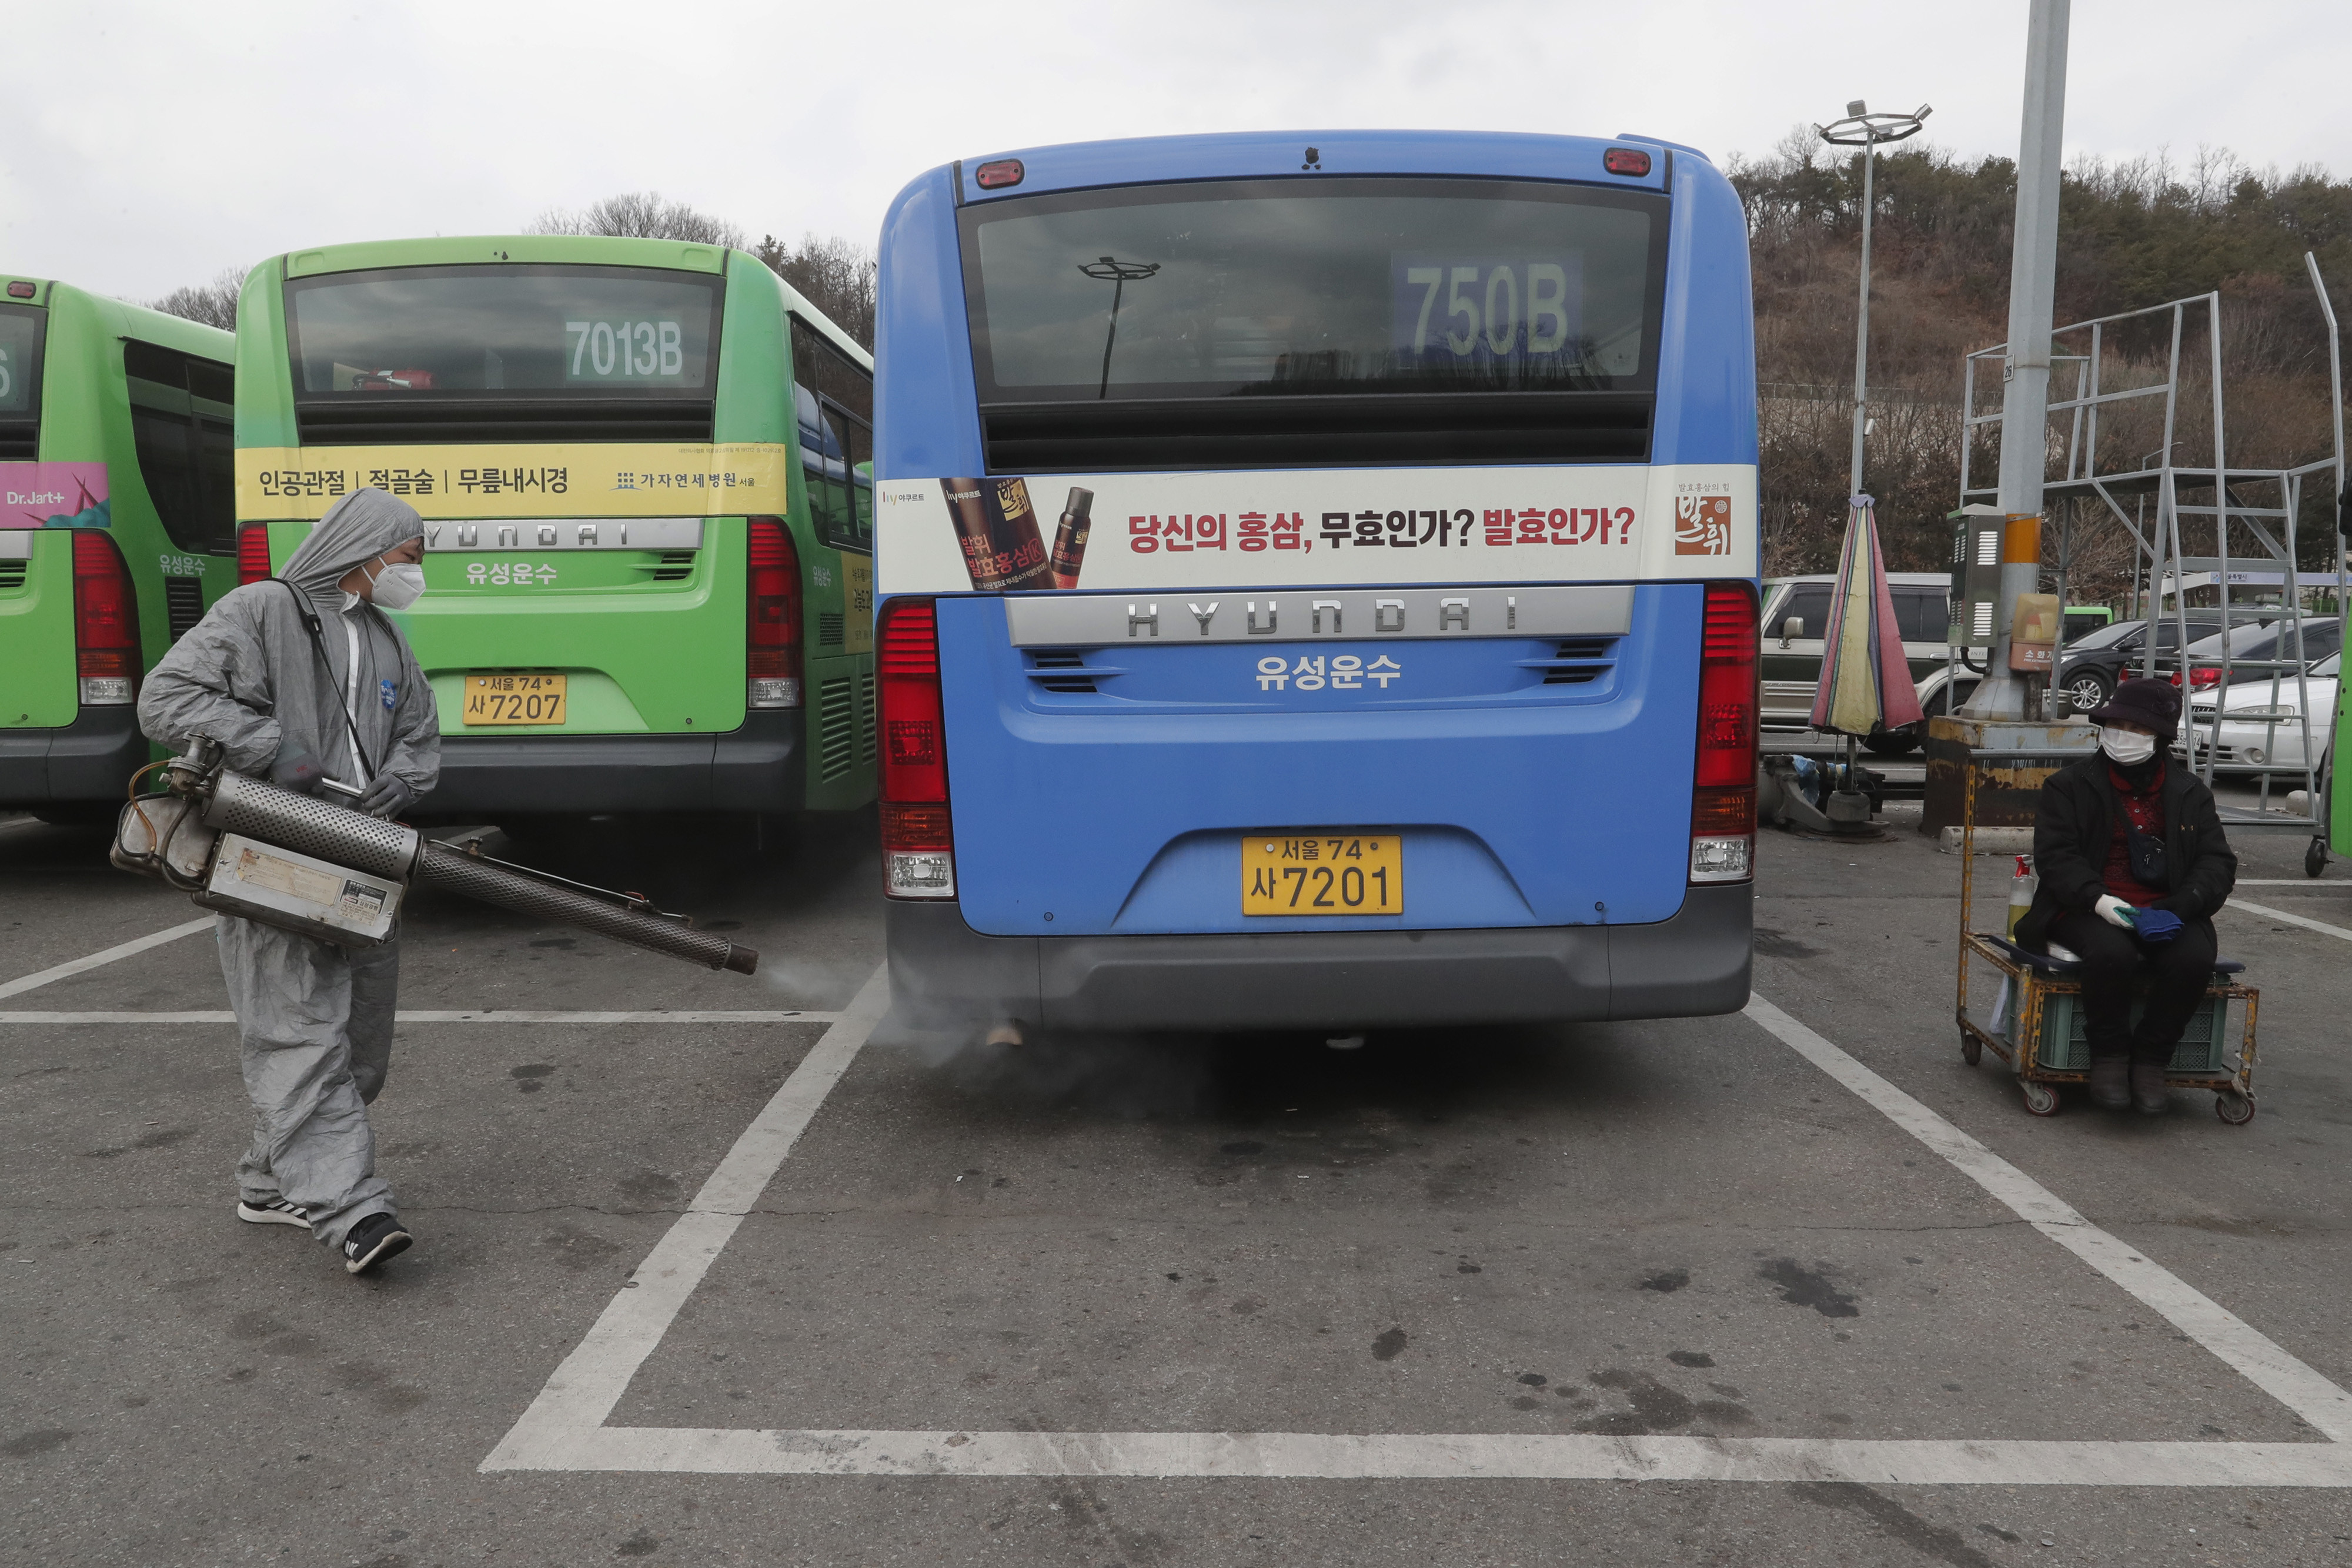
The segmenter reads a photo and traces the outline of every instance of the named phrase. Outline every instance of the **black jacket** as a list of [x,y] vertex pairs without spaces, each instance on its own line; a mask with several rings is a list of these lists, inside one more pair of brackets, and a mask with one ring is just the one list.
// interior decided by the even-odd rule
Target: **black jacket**
[[[2035,823],[2034,862],[2040,882],[2032,904],[2017,926],[2016,941],[2032,951],[2045,949],[2050,925],[2062,911],[2092,909],[2106,889],[2103,881],[2115,826],[2123,810],[2104,755],[2096,755],[2057,770],[2042,786]],[[2191,921],[2202,920],[2222,906],[2233,885],[2237,865],[2210,789],[2183,765],[2168,758],[2161,790],[2168,887],[2153,906]]]

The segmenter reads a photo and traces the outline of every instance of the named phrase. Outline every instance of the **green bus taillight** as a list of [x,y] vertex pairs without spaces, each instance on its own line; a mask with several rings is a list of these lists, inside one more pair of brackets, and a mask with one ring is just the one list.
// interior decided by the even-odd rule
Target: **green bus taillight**
[[239,528],[237,535],[237,563],[238,585],[242,586],[266,580],[273,574],[268,526],[260,523],[246,523]]
[[111,538],[100,532],[79,528],[73,532],[77,663],[79,702],[85,706],[125,706],[134,701],[142,665],[136,596],[127,566]]
[[747,707],[753,709],[793,708],[803,706],[803,676],[800,576],[797,553],[782,519],[772,516],[749,518]]

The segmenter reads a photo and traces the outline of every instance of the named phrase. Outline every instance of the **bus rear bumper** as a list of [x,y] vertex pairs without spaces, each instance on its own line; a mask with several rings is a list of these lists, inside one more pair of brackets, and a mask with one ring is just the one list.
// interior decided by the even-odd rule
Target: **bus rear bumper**
[[70,724],[53,728],[0,731],[0,807],[33,808],[70,802],[106,801],[120,805],[131,775],[151,758],[151,746],[138,727],[135,706],[82,707]]
[[468,822],[495,821],[505,816],[564,816],[614,813],[775,813],[799,810],[804,802],[803,722],[801,709],[750,712],[738,731],[709,735],[444,737],[439,779],[415,813],[418,820]]
[[1000,1022],[1016,1021],[1046,1030],[1353,1029],[1483,1023],[1601,1020],[1724,1014],[1740,1009],[1749,998],[1753,887],[1740,883],[1690,887],[1681,910],[1665,921],[1643,925],[1046,938],[987,936],[971,930],[955,904],[891,901],[887,913],[892,1007],[884,1036],[974,1035]]

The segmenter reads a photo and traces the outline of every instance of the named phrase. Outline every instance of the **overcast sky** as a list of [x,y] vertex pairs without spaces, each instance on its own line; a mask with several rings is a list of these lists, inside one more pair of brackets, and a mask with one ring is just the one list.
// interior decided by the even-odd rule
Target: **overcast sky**
[[[1965,154],[2016,153],[2026,0],[1856,4],[1802,0],[1570,0],[1106,3],[1101,0],[1013,0],[1001,4],[85,4],[0,0],[9,78],[0,93],[0,267],[141,298],[300,246],[424,235],[513,232],[541,212],[622,191],[655,189],[763,234],[843,233],[870,245],[891,194],[926,167],[1009,148],[1110,136],[1232,130],[1399,126],[1663,136],[1724,154],[1763,152],[1797,122],[1832,119],[1853,96],[1887,110],[1934,104],[1929,140]],[[2226,145],[2255,166],[2316,162],[2352,174],[2352,24],[2346,0],[2074,0],[2067,151],[2118,157]]]

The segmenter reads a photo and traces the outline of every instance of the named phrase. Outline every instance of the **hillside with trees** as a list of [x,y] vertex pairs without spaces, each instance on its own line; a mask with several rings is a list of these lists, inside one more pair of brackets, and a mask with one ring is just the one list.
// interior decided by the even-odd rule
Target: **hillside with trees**
[[[872,251],[845,237],[805,235],[796,246],[769,235],[750,245],[743,228],[651,191],[611,195],[579,210],[548,209],[525,228],[528,233],[661,238],[747,249],[863,345],[870,349],[874,334],[877,264]],[[227,329],[235,329],[237,298],[247,268],[228,268],[203,285],[184,286],[146,304],[151,308]]]
[[[2220,290],[2230,462],[2283,466],[2325,455],[2330,443],[2326,329],[2302,258],[2315,252],[2341,319],[2352,326],[2352,185],[2316,169],[2257,172],[2226,152],[2206,152],[2182,168],[2159,156],[2116,163],[2079,160],[2063,176],[2056,288],[2058,326]],[[1881,152],[1875,187],[1869,386],[1875,429],[1866,442],[1864,488],[1875,496],[1891,568],[1941,570],[1958,486],[1964,355],[2005,340],[2016,180],[2011,159],[1961,160],[1929,146]],[[1773,573],[1832,570],[1844,521],[1861,210],[1859,162],[1798,129],[1765,157],[1728,161],[1750,225],[1757,313],[1765,570]],[[2126,591],[2132,550],[2116,528],[2084,527],[2071,598],[2106,599]],[[2144,384],[2162,365],[2168,340],[2145,332],[2108,345],[2103,385]],[[2133,427],[2138,409],[2113,415],[2101,467],[2131,467],[2163,444],[2159,429]],[[2179,464],[2195,465],[2210,446],[2210,389],[2201,378],[2183,399]],[[2335,497],[2307,486],[2301,521],[2309,565],[2326,559]],[[2200,379],[2208,359],[2201,331],[2191,329],[2183,353]],[[1972,474],[1990,476],[1998,458],[1990,440],[1972,455]],[[1998,411],[1999,387],[1979,385],[1979,412]],[[2053,396],[2072,383],[2062,369]]]
[[[2162,155],[2118,162],[2078,161],[2063,178],[2056,320],[2061,325],[2220,290],[2231,462],[2276,467],[2326,455],[2329,440],[2325,327],[2305,273],[2304,253],[2315,252],[2342,319],[2352,327],[2352,185],[2315,168],[2258,172],[2224,150],[2177,165]],[[1882,154],[1876,174],[1870,377],[1873,433],[1865,444],[1865,488],[1875,496],[1891,568],[1941,570],[1959,482],[1963,355],[2004,340],[2015,193],[2013,162],[1997,156],[1970,162],[1937,149],[1907,144]],[[1860,224],[1860,164],[1797,129],[1764,157],[1727,161],[1750,227],[1757,317],[1764,567],[1768,574],[1832,570],[1844,522]],[[541,214],[532,232],[651,236],[747,248],[861,342],[872,345],[877,265],[871,248],[840,236],[783,242],[645,191]],[[2133,551],[2117,528],[2077,526],[2070,598],[2118,599],[2126,591]],[[2185,465],[2210,448],[2202,329],[2192,326],[2183,353],[2193,372],[2177,438]],[[2132,466],[2163,443],[2147,403],[2111,413],[2102,466]],[[157,308],[233,328],[239,271],[154,300]],[[2138,384],[2160,365],[2166,342],[2146,332],[2109,343],[2105,384]],[[2315,484],[2304,495],[2305,565],[2326,561],[2334,500]],[[1970,461],[1989,476],[1998,460],[1988,439]],[[1980,411],[1998,408],[1998,386],[1979,390]]]

